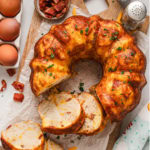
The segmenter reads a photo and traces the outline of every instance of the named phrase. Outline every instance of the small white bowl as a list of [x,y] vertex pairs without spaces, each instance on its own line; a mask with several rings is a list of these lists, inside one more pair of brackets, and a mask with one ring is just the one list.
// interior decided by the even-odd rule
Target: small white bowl
[[68,0],[68,3],[66,9],[67,7],[67,10],[62,16],[58,17],[54,17],[50,18],[46,17],[44,13],[40,10],[39,1],[40,0],[34,0],[34,3],[36,11],[38,12],[40,16],[48,20],[57,20],[63,18],[67,13],[70,7],[71,0]]

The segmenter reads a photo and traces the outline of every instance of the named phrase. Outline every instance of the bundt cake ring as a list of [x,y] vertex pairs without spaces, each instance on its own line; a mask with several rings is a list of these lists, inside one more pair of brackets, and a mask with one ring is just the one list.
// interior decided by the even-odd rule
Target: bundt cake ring
[[54,25],[51,28],[49,32],[45,35],[36,43],[35,48],[34,57],[30,64],[31,70],[31,75],[30,80],[31,86],[33,93],[37,96],[41,95],[42,93],[66,79],[68,79],[71,75],[71,65],[76,61],[82,59],[92,59],[98,62],[102,65],[103,73],[102,79],[95,87],[95,92],[97,97],[102,105],[105,112],[109,117],[111,121],[121,121],[125,116],[129,112],[134,109],[140,100],[141,91],[145,84],[146,84],[146,80],[144,74],[146,67],[146,60],[144,55],[141,51],[136,45],[133,37],[126,32],[122,26],[122,25],[115,21],[109,20],[104,20],[98,16],[95,15],[88,18],[83,16],[73,16],[65,20],[62,24]]

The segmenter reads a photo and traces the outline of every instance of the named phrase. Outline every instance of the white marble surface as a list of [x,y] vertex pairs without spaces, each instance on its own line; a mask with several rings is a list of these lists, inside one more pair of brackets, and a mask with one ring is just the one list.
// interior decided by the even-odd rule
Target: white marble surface
[[[22,30],[21,39],[21,47],[20,45],[21,53],[22,53],[24,48],[28,32],[32,17],[33,11],[34,11],[34,7],[33,0],[23,0],[23,8],[22,21],[21,32]],[[5,101],[7,101],[8,100],[13,102],[13,94],[15,91],[11,85],[11,83],[15,80],[16,76],[12,77],[9,77],[7,74],[5,69],[1,69],[0,72],[0,82],[3,78],[4,79],[7,81],[8,86],[6,91],[2,93],[0,93],[0,96],[1,106],[2,104],[4,108],[5,106],[8,110],[8,113],[12,113],[14,112],[9,112],[9,108],[7,108],[7,105],[5,105]],[[95,14],[100,12],[106,9],[107,8],[107,4],[104,1],[100,0],[86,0],[86,3],[87,7],[92,14]],[[1,117],[4,114],[0,114],[0,119]],[[148,145],[146,149],[145,147],[145,150],[148,150]],[[150,1],[148,0],[141,0],[144,1]],[[4,113],[6,113],[5,111]]]

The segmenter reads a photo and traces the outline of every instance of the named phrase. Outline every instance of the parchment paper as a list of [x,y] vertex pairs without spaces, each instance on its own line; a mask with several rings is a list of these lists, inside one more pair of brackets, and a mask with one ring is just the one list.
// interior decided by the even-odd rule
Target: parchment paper
[[[9,101],[10,108],[2,108],[2,106],[0,106],[0,114],[7,112],[7,109],[11,109],[11,111],[9,110],[7,114],[8,115],[4,115],[6,118],[1,117],[0,124],[0,131],[5,128],[10,124],[21,121],[22,120],[32,120],[40,123],[41,121],[39,117],[39,115],[37,111],[37,107],[41,98],[41,97],[37,98],[34,96],[31,90],[29,80],[30,72],[29,64],[32,58],[33,58],[34,48],[35,43],[33,43],[32,49],[31,49],[27,58],[20,77],[20,81],[25,84],[25,89],[24,93],[25,97],[24,102],[18,105],[12,101]],[[111,124],[109,123],[102,133],[100,133],[97,135],[88,137],[82,136],[80,140],[79,141],[78,135],[67,135],[66,137],[62,136],[61,135],[59,140],[58,141],[57,136],[51,135],[49,136],[53,139],[64,146],[65,150],[73,146],[75,146],[79,149],[76,150],[106,150],[107,144],[108,144],[109,136],[115,127],[115,124]],[[61,84],[60,86],[62,90],[66,90],[79,92],[78,87],[80,82],[84,82],[85,84],[84,88],[88,91],[89,87],[90,87],[95,84],[100,80],[101,74],[101,70],[100,65],[95,62],[91,61],[84,61],[77,63],[74,68],[77,73],[78,74],[74,77]],[[57,22],[50,23],[45,21],[41,24],[39,32],[35,42],[41,37],[43,33],[47,33],[49,30],[51,25]],[[72,5],[68,14],[66,18],[72,15],[72,8],[76,6]],[[86,14],[83,14],[79,8],[77,8],[77,14],[83,15],[86,16]]]

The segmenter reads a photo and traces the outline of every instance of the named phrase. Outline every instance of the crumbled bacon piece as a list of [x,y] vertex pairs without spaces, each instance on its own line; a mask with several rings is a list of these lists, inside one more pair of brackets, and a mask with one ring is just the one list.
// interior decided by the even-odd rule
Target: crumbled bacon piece
[[8,69],[6,70],[10,77],[14,76],[16,74],[16,70],[14,69]]
[[58,12],[62,10],[64,10],[62,9],[66,6],[65,5],[64,1],[62,1],[60,2],[54,6],[54,9]]
[[7,84],[5,80],[2,80],[1,82],[2,84],[2,88],[1,86],[0,92],[2,92],[7,88]]
[[49,15],[55,16],[56,14],[56,13],[55,9],[51,7],[52,8],[47,8],[44,12]]
[[14,81],[12,84],[13,87],[17,90],[21,92],[25,91],[24,90],[24,84],[17,81]]
[[21,93],[14,93],[14,98],[13,96],[14,101],[19,102],[23,102],[24,98],[24,95]]
[[60,0],[53,0],[53,2],[57,4]]

